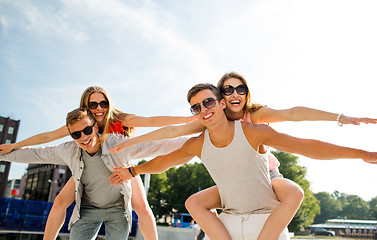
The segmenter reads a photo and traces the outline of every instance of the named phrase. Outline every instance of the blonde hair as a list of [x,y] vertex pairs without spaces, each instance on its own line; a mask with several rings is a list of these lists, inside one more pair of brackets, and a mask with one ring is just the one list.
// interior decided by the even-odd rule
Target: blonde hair
[[91,113],[91,112],[86,109],[82,108],[77,108],[68,113],[66,117],[66,124],[67,128],[68,126],[73,124],[87,117],[89,117],[89,119],[95,122],[95,120]]
[[[109,104],[108,110],[105,115],[104,118],[105,123],[102,130],[101,143],[105,140],[110,125],[115,122],[118,121],[122,122],[123,120],[128,114],[121,111],[117,109],[113,106],[107,93],[104,89],[98,86],[89,86],[83,93],[81,97],[80,106],[80,108],[84,108],[89,110],[89,106],[88,106],[90,95],[96,92],[101,93]],[[130,137],[134,135],[134,127],[123,127],[125,132],[121,133],[126,136]]]
[[248,86],[247,82],[244,77],[240,74],[235,72],[228,72],[227,74],[226,72],[218,82],[217,86],[221,91],[221,89],[224,85],[224,82],[229,79],[232,78],[238,79],[239,80],[244,84],[246,85],[248,91],[246,97],[246,103],[243,109],[245,113],[248,112],[255,112],[261,108],[266,106],[267,105],[263,105],[252,102],[250,95],[250,90]]

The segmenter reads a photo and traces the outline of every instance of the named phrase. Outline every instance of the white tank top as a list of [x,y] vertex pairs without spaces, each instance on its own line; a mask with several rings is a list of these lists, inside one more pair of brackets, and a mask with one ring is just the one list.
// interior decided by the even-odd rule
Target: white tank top
[[206,167],[214,181],[218,187],[220,194],[222,207],[224,212],[232,214],[258,214],[270,213],[277,207],[279,203],[273,191],[269,175],[267,159],[254,150],[245,137],[240,121],[235,121],[235,127],[233,141],[227,146],[222,148],[218,148],[213,145],[209,137],[207,129],[204,135],[204,139],[201,157],[203,163]]

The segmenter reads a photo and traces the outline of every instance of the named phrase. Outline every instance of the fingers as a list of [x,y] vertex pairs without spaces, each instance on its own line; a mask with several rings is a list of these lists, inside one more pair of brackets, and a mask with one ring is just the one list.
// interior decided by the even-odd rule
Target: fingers
[[115,176],[108,182],[113,185],[118,185],[125,181],[123,178],[118,175]]
[[118,153],[122,151],[123,151],[123,150],[125,147],[123,143],[121,144],[120,144],[108,150],[110,153]]

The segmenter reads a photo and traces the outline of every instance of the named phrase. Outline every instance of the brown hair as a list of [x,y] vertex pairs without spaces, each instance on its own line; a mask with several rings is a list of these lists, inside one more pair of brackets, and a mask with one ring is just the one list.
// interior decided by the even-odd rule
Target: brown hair
[[254,112],[265,106],[266,105],[256,104],[258,103],[253,103],[250,96],[250,91],[247,82],[244,77],[240,74],[235,72],[228,72],[227,74],[226,72],[218,82],[217,86],[220,90],[224,85],[224,82],[229,79],[232,78],[238,79],[239,80],[244,84],[246,85],[248,92],[246,96],[246,103],[243,109],[245,113],[246,112]]
[[[106,91],[102,88],[98,86],[89,86],[83,93],[81,97],[80,106],[82,108],[89,109],[88,105],[90,96],[94,93],[97,92],[102,94],[109,103],[108,111],[106,113],[104,118],[105,120],[105,124],[101,130],[102,130],[102,134],[101,139],[102,143],[105,140],[108,130],[112,123],[118,121],[122,122],[125,116],[129,115],[115,108],[111,103],[109,96]],[[126,136],[130,137],[134,135],[134,127],[124,127],[124,132],[122,133]]]
[[220,101],[222,98],[222,96],[218,88],[217,88],[213,85],[209,83],[203,83],[201,84],[197,84],[191,88],[188,92],[187,97],[188,102],[190,102],[191,98],[193,97],[199,92],[206,89],[210,90],[214,94],[218,101]]
[[81,108],[77,108],[67,114],[66,120],[66,124],[67,128],[68,126],[73,124],[87,117],[89,117],[89,119],[95,121],[95,120],[91,113],[87,109]]

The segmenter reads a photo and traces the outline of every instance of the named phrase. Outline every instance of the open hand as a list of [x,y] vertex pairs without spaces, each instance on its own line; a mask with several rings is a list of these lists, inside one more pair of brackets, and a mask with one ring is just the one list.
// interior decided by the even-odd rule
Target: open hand
[[0,147],[0,154],[5,154],[10,152],[15,149],[15,148],[14,144],[1,144]]
[[341,116],[339,120],[339,122],[343,124],[347,124],[360,125],[360,123],[371,124],[375,124],[377,123],[377,119],[367,118],[358,118],[345,116]]
[[111,174],[108,178],[109,179],[110,179],[109,183],[113,185],[118,185],[124,182],[125,181],[129,180],[133,177],[132,176],[129,172],[128,168],[124,167],[118,168],[114,168],[113,166],[113,168],[115,172]]

